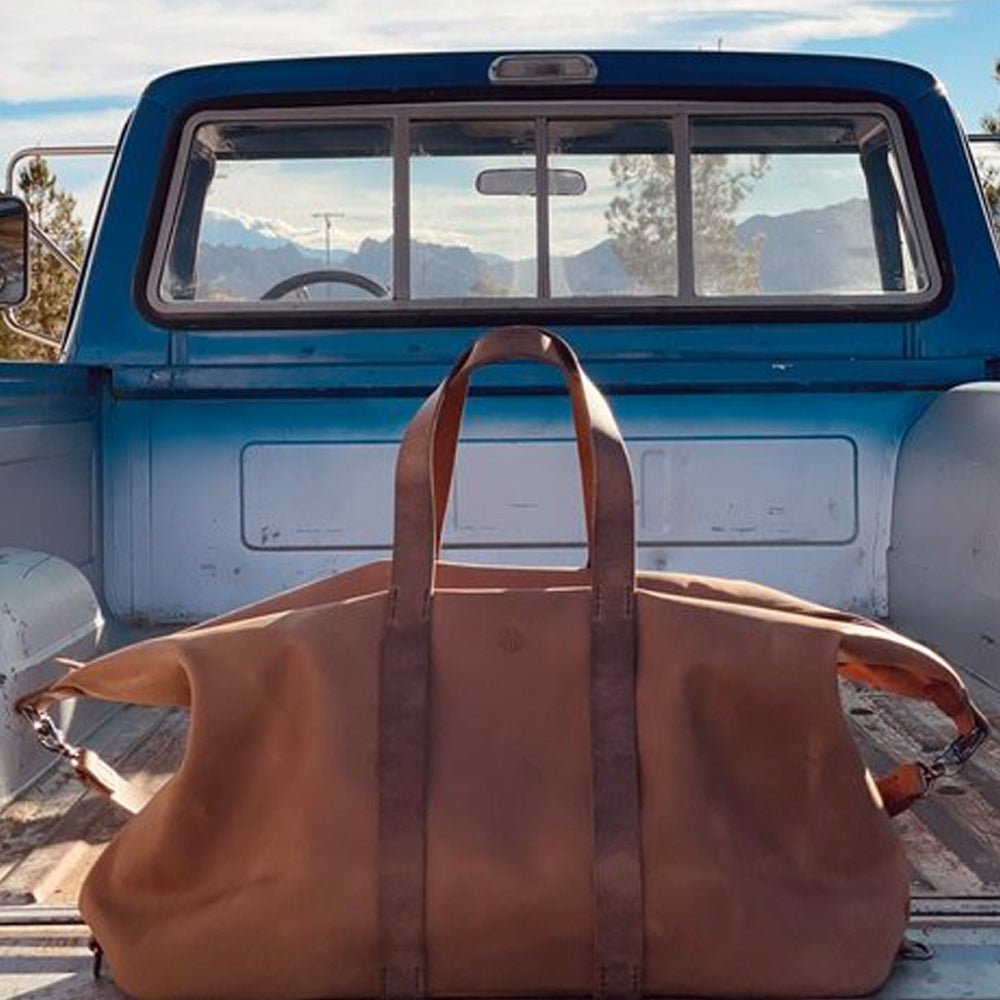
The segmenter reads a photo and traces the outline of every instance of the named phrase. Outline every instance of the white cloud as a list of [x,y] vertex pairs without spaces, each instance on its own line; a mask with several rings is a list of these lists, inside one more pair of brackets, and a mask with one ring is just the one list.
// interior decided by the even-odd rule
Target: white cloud
[[901,29],[916,20],[942,16],[941,11],[932,8],[925,10],[898,8],[874,4],[851,4],[851,17],[846,19],[836,10],[820,11],[813,17],[807,10],[795,18],[767,16],[750,18],[750,25],[741,26],[726,36],[726,43],[735,48],[757,49],[761,48],[788,49],[810,42],[816,41],[879,37]]
[[[0,170],[5,171],[8,160],[17,152],[33,146],[75,145],[115,145],[127,115],[127,110],[118,108],[84,113],[46,115],[35,118],[4,118],[0,112]],[[109,155],[81,157],[50,157],[49,161],[59,180],[59,186],[77,199],[77,213],[88,230],[92,224],[111,159]],[[0,172],[0,189],[6,185],[4,175]]]
[[237,219],[246,227],[264,234],[286,239],[317,249],[325,247],[325,230],[316,214],[332,207],[336,216],[331,218],[333,246],[354,251],[363,238],[385,239],[391,229],[391,177],[389,161],[370,164],[335,164],[328,161],[254,161],[228,164],[224,178],[217,175],[208,196],[207,205],[217,215]]
[[324,245],[324,235],[321,225],[313,225],[303,227],[292,225],[281,219],[251,215],[240,210],[218,207],[206,208],[206,215],[223,220],[234,220],[250,231],[258,233],[265,237],[289,241],[315,249],[322,249]]
[[185,65],[252,58],[380,51],[488,48],[632,46],[713,47],[721,36],[727,48],[788,48],[812,41],[885,35],[923,17],[944,15],[958,3],[978,0],[608,0],[584,5],[577,0],[549,0],[544,6],[524,0],[463,0],[426,0],[405,8],[393,0],[305,0],[284,4],[267,0],[36,0],[6,5],[3,14],[5,46],[0,101],[24,101],[100,95],[135,95],[152,76]]
[[35,145],[115,144],[129,112],[124,108],[110,108],[97,111],[70,112],[24,117],[5,116],[0,108],[0,152],[6,158],[16,150]]

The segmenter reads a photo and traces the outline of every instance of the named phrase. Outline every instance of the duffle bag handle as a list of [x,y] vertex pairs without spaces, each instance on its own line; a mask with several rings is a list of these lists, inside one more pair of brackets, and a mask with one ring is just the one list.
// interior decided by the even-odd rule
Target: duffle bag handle
[[634,997],[641,995],[643,946],[638,757],[635,696],[634,511],[631,473],[623,439],[606,400],[582,370],[571,347],[552,333],[535,327],[517,326],[496,329],[479,338],[460,358],[446,378],[420,408],[404,433],[397,463],[393,564],[381,653],[379,708],[380,867],[379,888],[380,965],[383,996],[395,1000],[422,997],[426,989],[425,921],[426,809],[431,632],[435,567],[468,378],[479,366],[523,359],[555,365],[564,376],[573,406],[588,525],[591,588],[590,721],[595,996]]
[[[564,342],[547,333],[539,341],[534,328],[508,327],[491,332],[470,345],[454,365],[443,396],[432,443],[433,484],[436,520],[435,552],[439,554],[452,482],[459,431],[468,394],[470,376],[475,369],[496,362],[513,360],[511,351],[524,351],[523,360],[547,361],[563,370],[568,383],[578,457],[588,544],[592,545],[594,510],[594,459],[590,437],[591,421],[586,395],[579,383],[590,380],[582,370],[575,355]],[[612,417],[613,433],[620,438],[620,432]]]
[[634,516],[632,478],[623,438],[605,398],[583,371],[576,356],[567,343],[550,332],[535,327],[512,326],[495,329],[479,338],[459,357],[447,377],[425,401],[405,431],[397,459],[394,540],[394,580],[398,599],[418,607],[433,588],[434,562],[439,551],[455,461],[458,435],[471,374],[478,368],[507,361],[535,361],[556,366],[566,381],[572,406],[593,580],[605,593],[631,591],[635,575]]

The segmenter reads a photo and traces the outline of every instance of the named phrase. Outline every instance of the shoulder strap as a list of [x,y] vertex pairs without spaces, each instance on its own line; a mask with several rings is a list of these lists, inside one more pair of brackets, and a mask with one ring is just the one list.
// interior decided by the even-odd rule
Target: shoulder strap
[[131,814],[139,813],[149,798],[110,766],[95,751],[70,744],[45,710],[35,707],[38,701],[54,702],[72,695],[68,693],[54,696],[45,691],[24,697],[17,705],[17,710],[31,724],[40,743],[48,750],[69,761],[78,780],[89,790],[100,793]]

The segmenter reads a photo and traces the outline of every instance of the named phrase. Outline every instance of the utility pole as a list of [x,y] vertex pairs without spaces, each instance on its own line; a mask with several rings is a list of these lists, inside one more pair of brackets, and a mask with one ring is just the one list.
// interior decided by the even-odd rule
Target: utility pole
[[[312,218],[323,219],[325,227],[325,253],[326,269],[331,270],[331,240],[332,220],[336,218],[344,218],[346,214],[341,212],[321,211],[312,213]],[[327,298],[331,298],[330,286],[327,282]]]
[[312,213],[312,218],[324,219],[325,229],[325,242],[326,268],[330,270],[331,264],[331,240],[332,220],[336,218],[345,218],[345,213],[340,212],[323,211]]

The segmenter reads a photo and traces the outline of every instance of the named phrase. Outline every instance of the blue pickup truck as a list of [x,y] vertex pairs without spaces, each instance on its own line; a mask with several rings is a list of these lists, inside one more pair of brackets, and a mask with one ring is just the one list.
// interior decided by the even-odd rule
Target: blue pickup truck
[[[716,53],[593,52],[327,58],[205,67],[173,73],[150,83],[123,130],[90,242],[59,363],[0,365],[0,946],[0,997],[116,996],[112,984],[92,981],[74,902],[81,874],[123,820],[44,758],[11,705],[61,669],[57,662],[200,621],[266,595],[387,554],[394,454],[403,425],[473,335],[506,322],[543,323],[569,338],[615,407],[634,463],[639,566],[749,578],[887,621],[950,657],[990,716],[1000,704],[1000,265],[967,139],[937,80],[915,67],[868,59]],[[568,411],[553,374],[512,364],[477,378],[444,541],[449,559],[543,565],[581,562],[585,547]],[[913,864],[913,945],[880,996],[891,998],[1000,997],[1000,749],[989,743],[962,772],[949,775],[899,824]],[[182,754],[185,719],[177,710],[65,711],[59,724],[154,790]],[[918,707],[844,688],[843,703],[871,768],[942,749],[947,729]],[[0,300],[12,307],[30,290],[23,206],[0,198]]]

